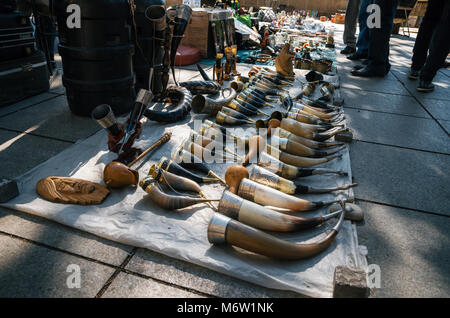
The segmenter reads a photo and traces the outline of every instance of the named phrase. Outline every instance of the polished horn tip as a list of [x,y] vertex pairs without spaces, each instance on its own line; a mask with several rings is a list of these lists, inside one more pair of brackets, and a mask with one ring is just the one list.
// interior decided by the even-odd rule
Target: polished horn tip
[[226,242],[226,231],[228,224],[231,219],[228,217],[219,213],[215,213],[211,219],[208,228],[207,232],[208,240],[211,244],[225,244]]

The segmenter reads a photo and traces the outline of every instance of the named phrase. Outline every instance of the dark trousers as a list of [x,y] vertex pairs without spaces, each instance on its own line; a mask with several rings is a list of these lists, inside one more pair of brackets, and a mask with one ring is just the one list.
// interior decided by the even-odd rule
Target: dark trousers
[[372,0],[362,0],[358,16],[359,28],[359,34],[356,45],[357,47],[357,54],[368,54],[369,40],[370,40],[369,35],[369,31],[367,25],[367,19],[369,15],[367,11],[367,7],[370,3],[371,5]]
[[[429,0],[427,9],[419,30],[413,50],[412,64],[411,68],[415,70],[421,70],[421,78],[427,81],[432,81],[438,70],[444,62],[450,50],[450,1],[434,0]],[[427,58],[428,49],[429,53]]]
[[369,46],[369,63],[367,67],[370,70],[381,75],[385,75],[390,71],[389,54],[389,42],[393,26],[393,22],[398,4],[399,0],[376,0],[372,2],[379,6],[381,10],[381,15],[380,28],[369,28],[369,35],[370,39]]

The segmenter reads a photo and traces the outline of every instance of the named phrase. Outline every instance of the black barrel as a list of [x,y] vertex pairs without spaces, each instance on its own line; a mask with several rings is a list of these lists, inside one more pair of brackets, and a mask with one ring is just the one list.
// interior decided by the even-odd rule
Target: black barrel
[[153,45],[154,47],[153,36],[154,32],[152,23],[145,17],[145,11],[149,6],[156,5],[165,6],[165,0],[135,0],[136,10],[135,9],[136,34],[134,34],[134,26],[133,29],[133,43],[135,43],[137,38],[138,45],[135,45],[135,53],[133,61],[134,70],[136,75],[136,81],[135,86],[136,92],[143,88],[149,90],[149,72],[150,68],[153,64],[152,58],[153,56]]
[[[70,109],[75,114],[83,116],[90,116],[92,109],[101,104],[109,104],[116,115],[124,114],[129,111],[134,103],[135,95],[134,87],[135,77],[133,70],[132,59],[134,52],[134,46],[131,37],[130,8],[127,0],[61,0],[53,2],[53,12],[57,16],[59,31],[59,52],[62,58],[63,66],[63,80]],[[70,4],[80,5],[81,13],[81,28],[68,28],[67,19],[70,13],[65,12]]]

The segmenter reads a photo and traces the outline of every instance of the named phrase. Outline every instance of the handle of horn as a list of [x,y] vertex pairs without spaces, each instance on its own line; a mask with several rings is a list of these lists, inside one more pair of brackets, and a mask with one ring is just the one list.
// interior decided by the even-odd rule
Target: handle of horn
[[172,133],[170,132],[168,133],[166,133],[158,140],[149,147],[137,157],[127,166],[130,167],[145,156],[151,151],[156,148],[170,140]]

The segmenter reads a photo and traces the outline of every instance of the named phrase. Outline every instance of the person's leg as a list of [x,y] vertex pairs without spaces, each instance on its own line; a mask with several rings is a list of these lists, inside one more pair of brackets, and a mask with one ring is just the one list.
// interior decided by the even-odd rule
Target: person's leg
[[430,42],[434,31],[441,17],[443,11],[444,5],[446,1],[438,0],[429,0],[428,2],[426,11],[421,23],[417,36],[413,50],[411,70],[419,71],[424,65],[426,60]]
[[436,74],[439,68],[441,68],[450,50],[450,1],[446,1],[443,9],[442,10],[442,15],[436,27],[431,40],[429,54],[420,74],[420,80],[418,88],[419,91],[429,91],[433,89],[431,82]]
[[363,0],[361,4],[358,18],[359,26],[359,34],[357,42],[357,53],[366,55],[368,54],[369,38],[369,31],[367,27],[367,19],[369,15],[367,11],[368,4],[369,5],[372,1],[370,0]]
[[380,18],[380,28],[375,27],[370,29],[369,56],[369,63],[366,68],[367,70],[381,76],[385,75],[390,71],[389,54],[389,41],[393,26],[393,21],[399,0],[375,0],[374,3],[378,5],[381,11]]
[[347,6],[345,18],[345,26],[344,30],[343,37],[344,44],[348,47],[355,49],[356,47],[356,39],[355,35],[356,31],[356,25],[358,17],[359,7],[360,9],[361,0],[349,0]]

